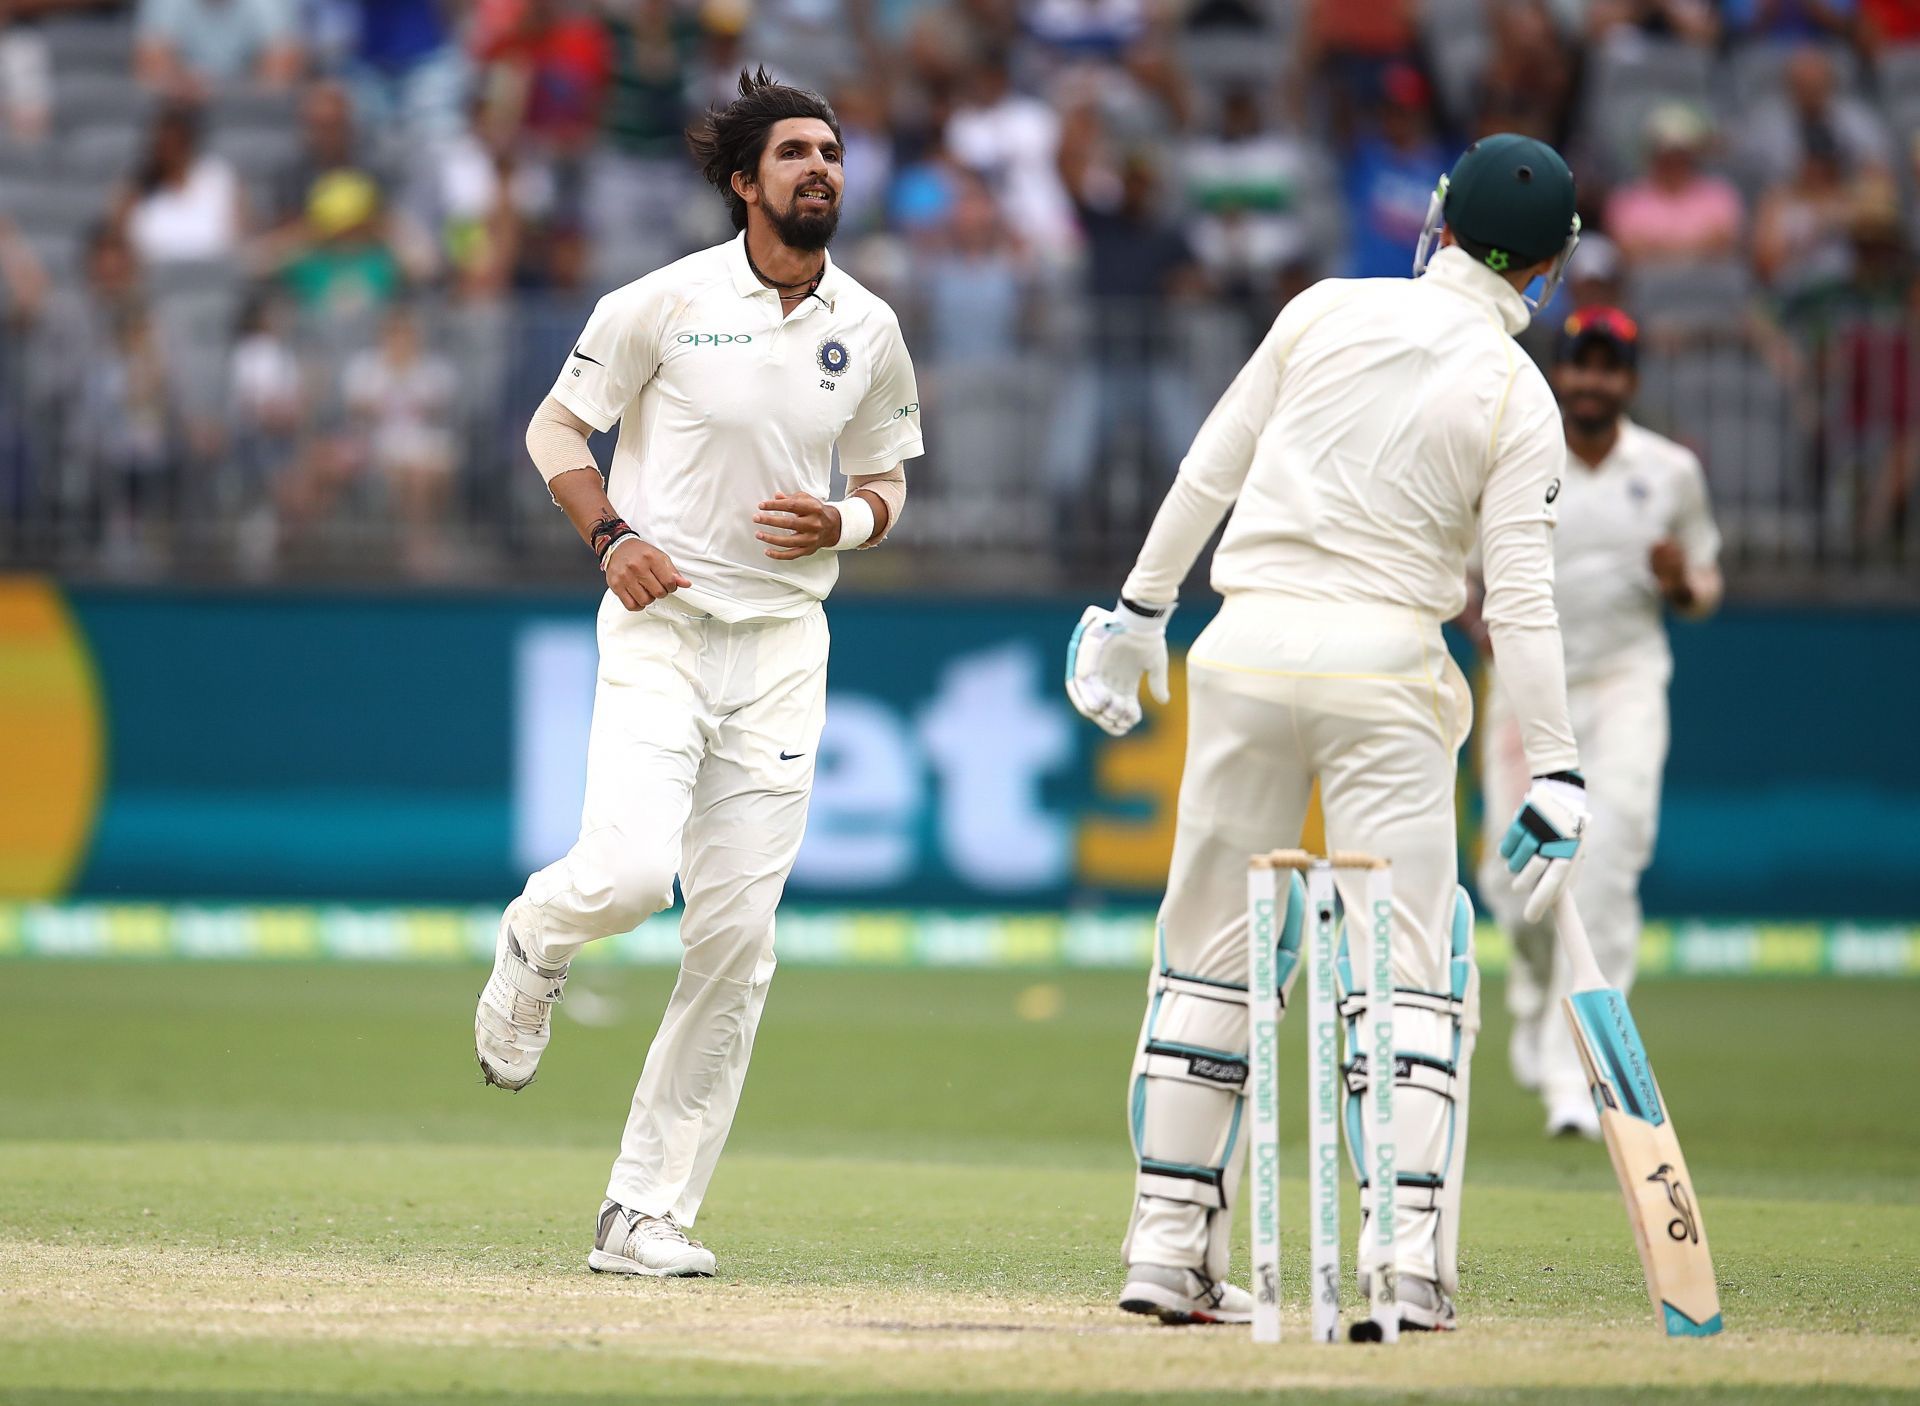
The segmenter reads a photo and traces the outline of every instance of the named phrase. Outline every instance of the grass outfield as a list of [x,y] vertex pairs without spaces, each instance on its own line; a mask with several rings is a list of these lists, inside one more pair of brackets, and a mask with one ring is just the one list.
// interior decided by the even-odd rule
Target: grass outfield
[[[0,965],[0,1403],[583,1403],[646,1396],[771,1401],[1255,1400],[1284,1385],[1323,1400],[1535,1401],[1848,1402],[1920,1400],[1919,987],[1894,982],[1667,982],[1642,987],[1633,1002],[1685,1142],[1720,1271],[1727,1334],[1708,1342],[1658,1337],[1603,1149],[1542,1140],[1537,1107],[1507,1082],[1498,988],[1491,989],[1474,1105],[1463,1257],[1462,1332],[1369,1351],[1303,1344],[1305,1275],[1299,1234],[1289,1242],[1289,1345],[1256,1351],[1243,1330],[1164,1330],[1116,1313],[1117,1243],[1129,1194],[1122,1093],[1143,983],[1127,975],[787,970],[776,983],[736,1130],[699,1227],[723,1270],[715,1281],[631,1281],[586,1273],[587,1239],[628,1099],[670,979],[659,971],[584,972],[570,1007],[605,1023],[562,1021],[539,1083],[515,1098],[481,1088],[469,1045],[478,968],[11,962]],[[1301,1121],[1288,1111],[1289,1217],[1302,1225]],[[1297,1029],[1285,1065],[1305,1081]]]

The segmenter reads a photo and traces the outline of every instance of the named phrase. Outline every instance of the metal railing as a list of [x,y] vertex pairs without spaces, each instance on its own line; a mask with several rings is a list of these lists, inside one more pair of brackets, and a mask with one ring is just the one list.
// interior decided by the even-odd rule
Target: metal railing
[[[586,317],[589,300],[422,305],[425,346],[452,372],[453,394],[425,418],[451,448],[443,480],[424,488],[380,454],[340,388],[344,367],[379,337],[376,315],[295,322],[286,338],[299,366],[298,414],[270,424],[246,413],[233,394],[235,291],[186,281],[116,322],[75,306],[0,340],[0,564],[92,578],[507,582],[586,580],[586,557],[525,459],[523,429]],[[1263,332],[1267,313],[1208,304],[1102,303],[1026,290],[1007,326],[984,338],[964,315],[904,296],[898,302],[919,374],[929,454],[913,466],[912,506],[893,550],[863,560],[855,588],[1110,589],[1124,571],[1194,429]],[[1848,315],[1805,330],[1739,325],[1650,341],[1636,416],[1701,453],[1735,588],[1751,594],[1920,598],[1920,323],[1898,313]]]

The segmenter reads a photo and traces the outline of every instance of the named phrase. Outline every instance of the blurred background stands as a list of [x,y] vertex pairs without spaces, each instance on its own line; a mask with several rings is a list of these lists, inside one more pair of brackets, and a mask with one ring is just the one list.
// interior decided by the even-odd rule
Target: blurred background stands
[[1433,182],[1462,144],[1489,130],[1523,130],[1559,144],[1576,164],[1588,237],[1566,289],[1524,340],[1539,355],[1565,310],[1583,301],[1623,301],[1649,334],[1639,415],[1703,454],[1737,591],[1785,596],[1920,596],[1920,358],[1912,218],[1920,167],[1920,6],[1883,0],[957,0],[13,0],[0,35],[0,557],[85,577],[579,581],[581,554],[523,459],[522,428],[599,293],[729,233],[724,212],[685,161],[680,129],[754,61],[830,94],[846,126],[848,193],[837,257],[898,307],[917,357],[930,440],[899,549],[864,562],[855,587],[1111,589],[1203,413],[1288,298],[1323,275],[1403,276]]

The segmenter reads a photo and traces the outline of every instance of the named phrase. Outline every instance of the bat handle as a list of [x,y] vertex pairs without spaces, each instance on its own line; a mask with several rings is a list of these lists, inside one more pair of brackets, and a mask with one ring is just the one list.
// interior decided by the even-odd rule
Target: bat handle
[[1563,953],[1568,961],[1571,980],[1569,989],[1576,991],[1608,987],[1609,983],[1595,959],[1582,921],[1577,911],[1569,886],[1569,890],[1563,890],[1554,907],[1555,924]]

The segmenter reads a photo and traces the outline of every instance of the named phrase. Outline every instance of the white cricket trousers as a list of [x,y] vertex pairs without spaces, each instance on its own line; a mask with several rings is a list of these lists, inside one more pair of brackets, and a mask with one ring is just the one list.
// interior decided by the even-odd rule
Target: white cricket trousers
[[725,623],[669,598],[631,613],[609,592],[598,615],[599,668],[580,838],[565,857],[533,875],[508,914],[528,954],[545,965],[563,963],[590,941],[625,932],[670,904],[677,872],[685,901],[679,977],[641,1074],[606,1195],[624,1206],[693,1224],[733,1120],[774,966],[774,913],[801,842],[824,711],[829,632],[821,607],[793,619]]
[[[1448,993],[1452,979],[1452,918],[1457,888],[1455,758],[1471,723],[1471,696],[1431,614],[1380,604],[1330,604],[1250,592],[1230,595],[1188,653],[1188,742],[1168,888],[1160,913],[1160,949],[1128,1099],[1141,1170],[1124,1255],[1127,1262],[1196,1267],[1224,1279],[1230,1244],[1230,1215],[1242,1162],[1238,1085],[1221,1086],[1217,1073],[1246,1051],[1247,881],[1250,855],[1299,844],[1314,781],[1320,784],[1328,847],[1389,857],[1394,867],[1394,985],[1422,992]],[[1476,979],[1463,993],[1457,1062],[1451,1018],[1396,1009],[1396,1046],[1456,1063],[1450,1099],[1400,1097],[1396,1133],[1401,1175],[1397,1271],[1455,1287],[1460,1177],[1466,1147],[1468,1068],[1478,1016]],[[1227,1057],[1195,1065],[1197,1079],[1160,1052],[1200,1046]],[[1342,878],[1343,897],[1360,912],[1362,892]],[[1407,1185],[1410,1171],[1432,1179],[1424,1188]],[[1199,1174],[1216,1168],[1217,1188]]]
[[[1600,674],[1568,683],[1568,700],[1592,817],[1572,890],[1597,962],[1609,983],[1629,992],[1635,979],[1642,918],[1638,884],[1653,855],[1669,732],[1668,693],[1671,663],[1664,655],[1627,661]],[[1497,845],[1531,781],[1518,729],[1494,671],[1489,672],[1480,745],[1484,807],[1483,845],[1478,888],[1508,934],[1512,956],[1507,983],[1507,1006],[1514,1019],[1512,1064],[1525,1083],[1537,1079],[1546,1106],[1587,1098],[1587,1082],[1559,1004],[1569,989],[1564,963],[1557,962],[1552,923],[1526,924]]]

